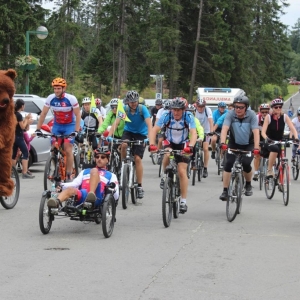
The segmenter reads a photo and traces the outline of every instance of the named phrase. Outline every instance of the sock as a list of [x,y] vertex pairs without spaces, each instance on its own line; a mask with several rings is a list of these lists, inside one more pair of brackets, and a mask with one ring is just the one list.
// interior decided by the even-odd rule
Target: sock
[[186,199],[185,198],[181,198],[180,203],[185,203],[186,205]]
[[250,186],[251,185],[251,181],[246,181],[246,186]]
[[254,172],[254,174],[258,174],[260,172],[258,170]]
[[138,187],[142,187],[142,184],[138,183]]
[[228,191],[228,188],[223,188],[223,191],[226,192]]

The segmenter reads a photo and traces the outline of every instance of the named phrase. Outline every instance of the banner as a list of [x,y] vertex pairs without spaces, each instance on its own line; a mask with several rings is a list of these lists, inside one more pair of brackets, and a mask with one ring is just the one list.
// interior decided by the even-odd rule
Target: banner
[[116,113],[117,118],[119,118],[125,120],[125,122],[131,122],[131,121],[127,116],[124,109],[123,105],[123,101],[121,100],[118,101],[117,114]]
[[91,101],[90,112],[92,112],[95,107],[96,109],[96,105],[94,96],[92,93]]

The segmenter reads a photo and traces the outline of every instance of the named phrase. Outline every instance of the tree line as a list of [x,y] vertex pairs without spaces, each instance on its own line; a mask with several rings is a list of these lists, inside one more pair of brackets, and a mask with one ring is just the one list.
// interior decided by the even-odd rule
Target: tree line
[[[30,54],[40,58],[42,66],[30,72],[30,93],[45,96],[51,92],[50,81],[57,76],[65,77],[69,84],[69,90],[79,98],[95,93],[97,97],[108,99],[124,94],[124,89],[135,89],[142,93],[153,82],[149,74],[164,74],[164,85],[168,89],[167,99],[180,95],[194,100],[197,86],[230,87],[238,87],[244,89],[250,98],[254,107],[266,100],[264,96],[264,85],[271,84],[275,86],[274,93],[286,94],[286,83],[284,79],[290,76],[300,76],[300,20],[290,33],[280,19],[284,7],[288,5],[286,0],[180,0],[54,0],[54,11],[48,11],[41,7],[41,0],[0,0],[0,69],[14,68],[16,56],[25,55],[25,35],[27,30],[34,30],[41,25],[47,27],[49,34],[45,40],[40,40],[34,36],[30,36]],[[25,93],[25,71],[18,69],[17,93]]]

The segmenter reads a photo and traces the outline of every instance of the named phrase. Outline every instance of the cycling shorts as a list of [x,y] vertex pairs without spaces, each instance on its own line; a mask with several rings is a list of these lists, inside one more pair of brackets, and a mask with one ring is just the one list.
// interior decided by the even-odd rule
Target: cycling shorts
[[[52,133],[55,135],[69,135],[74,132],[75,132],[75,125],[73,124],[60,124],[54,123],[52,130]],[[64,143],[69,143],[74,144],[74,138],[67,138],[69,139],[64,139]]]

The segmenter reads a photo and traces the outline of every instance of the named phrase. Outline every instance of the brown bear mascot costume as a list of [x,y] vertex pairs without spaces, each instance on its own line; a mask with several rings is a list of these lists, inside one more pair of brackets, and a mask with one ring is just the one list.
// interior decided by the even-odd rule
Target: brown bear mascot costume
[[12,69],[5,70],[0,70],[0,196],[9,196],[12,194],[14,187],[14,183],[11,179],[12,157],[12,149],[15,139],[15,132],[17,121],[14,112],[14,105],[13,96],[15,92],[15,88],[14,81],[17,75],[16,71]]

